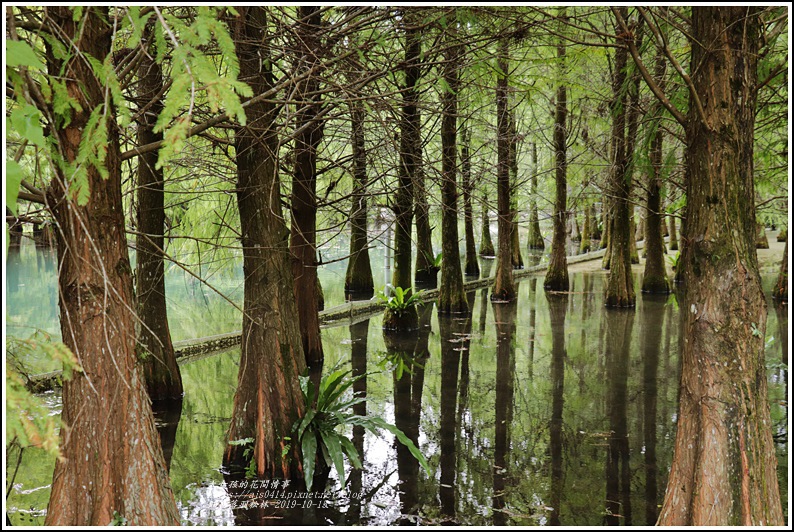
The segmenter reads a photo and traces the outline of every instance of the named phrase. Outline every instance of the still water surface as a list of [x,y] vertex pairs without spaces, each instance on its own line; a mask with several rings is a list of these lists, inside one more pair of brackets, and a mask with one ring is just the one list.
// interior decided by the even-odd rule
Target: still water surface
[[[547,296],[542,287],[542,276],[520,281],[518,301],[509,304],[489,302],[488,288],[469,293],[471,315],[440,317],[431,303],[420,310],[421,331],[396,341],[384,342],[380,317],[322,330],[326,373],[339,366],[363,376],[354,389],[366,397],[365,412],[382,416],[415,440],[431,466],[428,473],[390,436],[347,432],[363,456],[363,470],[346,469],[346,487],[343,491],[334,471],[315,499],[301,499],[288,485],[276,499],[261,488],[239,487],[220,469],[237,377],[239,349],[181,365],[185,397],[180,410],[160,413],[158,422],[169,459],[172,484],[184,525],[354,524],[583,525],[653,525],[663,497],[674,444],[679,357],[678,308],[675,297],[639,296],[636,311],[604,310],[602,299],[604,273],[572,273],[570,294]],[[787,499],[786,373],[782,362],[787,362],[786,316],[770,307],[767,329],[767,363],[783,500]],[[26,450],[8,504],[12,524],[43,523],[53,465],[52,460],[40,451]],[[9,293],[9,308],[19,312],[11,323],[30,324],[56,332],[54,289],[33,284]],[[239,327],[239,317],[203,290],[206,308],[194,312],[203,324],[208,310],[222,333]],[[216,332],[192,323],[189,312],[172,319],[176,340]],[[415,363],[399,377],[393,366],[395,351],[410,352]],[[171,299],[175,308],[193,306],[196,288],[185,282],[183,295]],[[48,271],[47,261],[38,258],[48,252],[36,251],[26,265]],[[58,393],[44,394],[55,417],[61,409]],[[30,290],[47,303],[32,309]],[[8,288],[19,281],[9,266]],[[764,275],[767,294],[774,276]]]

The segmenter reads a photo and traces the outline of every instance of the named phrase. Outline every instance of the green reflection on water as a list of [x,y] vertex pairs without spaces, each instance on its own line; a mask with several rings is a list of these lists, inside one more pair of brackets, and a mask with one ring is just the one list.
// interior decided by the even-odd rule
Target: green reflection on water
[[[435,309],[429,314],[430,330],[422,373],[422,401],[418,413],[418,444],[431,465],[431,474],[400,475],[397,452],[390,437],[363,436],[364,468],[359,481],[362,491],[376,491],[359,505],[342,503],[330,514],[312,514],[304,519],[362,524],[437,523],[535,525],[556,523],[571,526],[615,524],[651,524],[663,496],[674,443],[678,370],[678,310],[674,299],[639,297],[632,321],[628,356],[618,357],[613,350],[616,336],[626,331],[601,304],[603,273],[572,274],[571,294],[566,298],[563,330],[553,323],[541,281],[530,279],[520,282],[514,331],[500,340],[495,319],[509,320],[488,301],[486,289],[474,294],[469,350],[451,358],[440,329]],[[172,485],[185,524],[233,524],[235,519],[220,469],[238,369],[239,351],[235,350],[182,365],[185,395],[171,462]],[[369,320],[369,328],[340,326],[322,329],[327,368],[351,365],[352,344],[366,331],[366,411],[395,422],[394,376],[379,364],[386,352],[379,317]],[[45,508],[53,463],[43,452],[26,449],[8,505],[13,524],[31,524],[25,511]],[[770,308],[767,328],[769,373],[771,410],[776,431],[786,433],[787,371],[778,361],[787,361],[786,316]],[[785,439],[777,446],[782,496],[787,497],[787,456]],[[237,324],[235,314],[222,302],[208,304],[217,322]],[[615,468],[607,466],[608,453],[619,444],[628,444],[615,480]],[[454,442],[455,456],[451,478],[442,457],[442,442]],[[505,378],[512,384],[509,413],[497,416],[499,401],[505,401]],[[443,411],[452,394],[457,394],[455,416]],[[499,348],[504,348],[510,372],[499,368]],[[198,309],[184,335],[204,319]],[[189,284],[177,301],[195,300]],[[658,349],[654,352],[644,341],[658,336]],[[455,479],[450,489],[442,483],[442,476]],[[763,284],[768,292],[774,279],[767,276]],[[57,394],[48,396],[57,412]],[[497,438],[497,425],[505,433]]]

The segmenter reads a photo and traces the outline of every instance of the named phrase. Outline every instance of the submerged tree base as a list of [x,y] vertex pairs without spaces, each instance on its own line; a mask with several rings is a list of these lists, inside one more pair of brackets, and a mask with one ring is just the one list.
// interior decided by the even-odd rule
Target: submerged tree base
[[418,314],[416,308],[412,307],[407,309],[402,310],[398,313],[388,308],[384,310],[382,322],[382,327],[384,331],[404,332],[417,330],[419,328],[418,319]]

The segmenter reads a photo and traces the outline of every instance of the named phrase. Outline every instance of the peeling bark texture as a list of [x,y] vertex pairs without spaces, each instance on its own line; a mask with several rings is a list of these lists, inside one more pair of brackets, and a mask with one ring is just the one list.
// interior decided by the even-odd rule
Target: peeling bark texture
[[453,12],[451,24],[446,28],[444,37],[445,47],[443,74],[449,89],[441,95],[442,111],[441,137],[442,151],[441,193],[442,207],[442,251],[441,278],[438,299],[438,311],[442,313],[461,313],[469,310],[464,288],[459,249],[458,223],[457,158],[457,102],[460,85],[459,76],[461,50],[456,30]]
[[351,228],[350,253],[345,280],[345,292],[371,296],[374,292],[374,284],[369,253],[367,229],[367,175],[364,127],[365,112],[362,102],[353,102],[351,109],[354,192],[352,198],[350,220]]
[[495,256],[495,251],[490,232],[490,220],[489,220],[487,203],[484,196],[481,202],[482,206],[481,227],[481,242],[479,255],[483,257],[488,257],[490,258]]
[[[63,341],[75,355],[83,370],[64,382],[60,451],[65,459],[56,461],[45,524],[49,526],[109,526],[116,511],[132,525],[179,525],[179,518],[143,377],[137,364],[132,273],[127,250],[121,187],[121,156],[113,106],[107,105],[106,124],[98,126],[107,137],[103,172],[91,164],[85,168],[86,185],[90,188],[90,196],[84,205],[79,205],[68,185],[73,185],[73,172],[65,167],[75,163],[86,126],[94,109],[105,104],[105,89],[84,56],[72,54],[61,60],[48,42],[45,53],[49,74],[63,80],[70,98],[79,104],[68,125],[52,130],[65,164],[54,167],[46,201],[57,224],[60,321]],[[108,7],[87,7],[81,20],[75,22],[71,7],[44,7],[51,34],[101,62],[112,52]]]
[[395,218],[394,255],[394,269],[391,285],[405,289],[412,287],[412,250],[411,231],[413,216],[413,186],[419,163],[417,148],[420,144],[420,118],[418,107],[419,95],[416,86],[420,76],[420,58],[421,52],[420,29],[414,24],[415,10],[407,8],[403,20],[405,31],[405,56],[403,97],[400,121],[400,161],[398,171],[398,187],[394,194],[393,206]]
[[[635,297],[631,267],[631,208],[629,201],[631,190],[631,162],[633,147],[633,137],[626,133],[627,121],[630,130],[634,119],[634,128],[636,133],[636,99],[638,95],[638,85],[627,80],[627,52],[626,35],[622,33],[616,22],[617,45],[613,80],[611,166],[608,186],[610,202],[609,215],[609,228],[608,267],[610,271],[605,287],[605,307],[634,307]],[[621,7],[620,11],[624,20],[628,18],[628,7]],[[631,98],[627,93],[632,92]],[[630,90],[626,90],[627,83]]]
[[[283,453],[293,423],[306,412],[298,378],[306,369],[293,287],[289,245],[289,232],[285,225],[279,199],[279,182],[277,162],[278,141],[274,124],[278,109],[272,102],[264,101],[247,106],[246,111],[247,125],[237,130],[235,140],[238,182],[237,197],[241,221],[244,281],[244,301],[240,367],[231,422],[226,441],[254,438],[252,445],[227,445],[223,459],[224,466],[243,470],[253,459],[258,477],[301,478],[301,466],[297,445],[289,452]],[[240,79],[251,86],[257,95],[272,88],[273,76],[268,61],[263,61],[268,38],[266,7],[238,7],[239,16],[232,21],[236,49],[240,64]],[[250,457],[245,455],[246,449],[251,449]],[[315,301],[313,284],[310,293]]]
[[[544,281],[544,289],[548,291],[568,291],[569,285],[566,244],[567,206],[567,159],[566,155],[567,143],[567,89],[563,81],[565,57],[565,44],[560,40],[557,47],[557,56],[559,63],[559,71],[560,80],[557,88],[553,142],[555,153],[555,179],[556,189],[553,222],[553,232],[552,245],[548,268]],[[561,8],[560,16],[563,21],[568,19],[565,15],[565,8]]]
[[658,524],[670,526],[784,526],[768,400],[764,348],[767,312],[755,253],[756,229],[753,174],[753,141],[761,8],[732,6],[708,7],[693,7],[692,66],[692,84],[703,109],[704,121],[691,100],[686,133],[686,213],[682,239],[688,243],[682,258],[686,288],[681,307],[683,316],[682,370],[677,434],[668,485]]
[[531,171],[530,184],[531,188],[530,201],[530,213],[528,239],[528,249],[533,250],[541,250],[545,249],[545,243],[542,235],[540,231],[538,210],[537,203],[538,190],[537,177],[538,168],[537,163],[537,145],[533,142],[531,145]]
[[470,131],[464,124],[461,129],[461,163],[462,185],[464,212],[464,225],[466,250],[465,271],[465,276],[475,277],[479,277],[480,272],[474,236],[472,202],[471,200],[473,187],[471,172],[470,143]]
[[788,302],[788,244],[787,241],[784,250],[784,255],[781,264],[780,270],[773,294],[773,298],[782,301]]
[[491,300],[509,301],[515,299],[517,295],[512,270],[512,212],[510,206],[510,184],[509,161],[510,139],[508,100],[508,43],[505,38],[499,41],[499,53],[498,58],[500,74],[498,73],[496,93],[497,123],[497,181],[498,203],[498,251],[495,278],[491,296]]
[[[308,366],[322,365],[323,351],[318,318],[316,225],[317,199],[316,192],[317,168],[317,149],[323,135],[323,122],[318,117],[321,107],[321,98],[319,94],[320,80],[317,75],[311,74],[297,84],[295,97],[299,102],[295,108],[296,130],[302,130],[295,136],[294,159],[291,205],[291,230],[290,247],[294,280],[294,290],[298,313],[304,353]],[[299,20],[297,28],[298,40],[295,61],[295,70],[300,74],[309,72],[319,61],[317,55],[321,48],[320,35],[322,31],[321,9],[316,6],[301,6],[298,11]]]
[[[138,179],[137,226],[139,233],[136,243],[137,261],[136,269],[138,328],[138,355],[149,395],[153,402],[180,399],[183,393],[182,381],[170,334],[166,304],[164,274],[164,231],[165,223],[163,170],[156,168],[158,151],[151,151],[138,157]],[[163,140],[163,134],[154,132],[155,123],[163,108],[162,100],[155,99],[163,87],[163,79],[160,65],[154,59],[154,49],[143,55],[138,68],[139,81],[138,86],[139,107],[143,107],[153,101],[148,112],[142,113],[138,125],[138,142],[140,146]]]

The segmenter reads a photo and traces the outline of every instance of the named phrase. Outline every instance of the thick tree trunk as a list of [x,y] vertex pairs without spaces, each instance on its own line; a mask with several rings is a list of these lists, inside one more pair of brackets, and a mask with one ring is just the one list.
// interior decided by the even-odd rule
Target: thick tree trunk
[[758,269],[755,247],[756,228],[753,174],[753,146],[760,19],[761,7],[697,7],[692,12],[692,57],[694,94],[690,94],[688,125],[686,129],[686,185],[687,204],[683,237],[687,243],[682,266],[687,289],[681,307],[685,312],[683,320],[682,369],[680,399],[674,455],[659,524],[673,526],[782,526],[784,522],[779,491],[768,401],[764,346],[767,312]]
[[[247,106],[246,111],[247,125],[238,129],[235,140],[238,183],[237,196],[241,222],[244,280],[244,301],[240,367],[231,423],[226,439],[230,442],[253,437],[250,445],[226,445],[223,463],[243,469],[253,460],[257,476],[288,478],[299,476],[301,469],[298,446],[293,445],[288,452],[283,452],[288,442],[284,438],[291,435],[292,424],[306,411],[298,378],[306,369],[294,292],[288,243],[289,233],[283,221],[279,192],[280,187],[277,164],[278,139],[273,125],[278,111],[272,102],[264,101]],[[239,16],[234,22],[235,45],[240,64],[240,79],[252,87],[256,94],[264,93],[273,86],[273,76],[268,61],[263,61],[263,41],[266,35],[267,14],[264,7],[238,7]]]
[[[415,143],[412,147],[415,159],[413,176],[416,217],[417,254],[415,280],[417,284],[423,284],[435,288],[437,284],[439,266],[435,264],[435,256],[432,243],[432,230],[430,224],[429,207],[427,198],[426,179],[422,164],[421,118],[418,105],[420,97],[416,94],[417,110],[414,118],[416,131],[413,132],[413,139]],[[417,61],[420,61],[421,51],[421,33],[417,37]],[[421,70],[421,63],[417,67]]]
[[481,224],[481,242],[479,255],[483,257],[487,257],[491,258],[495,256],[495,251],[490,232],[490,221],[488,212],[487,202],[484,195],[481,202],[482,209]]
[[470,133],[468,128],[464,124],[462,128],[461,159],[462,190],[463,194],[465,240],[466,250],[465,275],[473,277],[479,277],[480,271],[477,254],[474,235],[473,220],[472,203],[471,199],[473,187],[471,172],[470,145]]
[[442,153],[441,191],[442,207],[442,253],[441,278],[438,300],[438,310],[442,313],[457,313],[467,311],[468,305],[463,285],[463,278],[460,260],[458,228],[457,155],[457,101],[459,87],[460,47],[457,43],[457,36],[453,20],[446,30],[445,37],[445,51],[444,77],[449,90],[442,92],[442,118],[441,131]]
[[[121,160],[113,106],[104,100],[106,90],[83,55],[71,54],[64,60],[48,44],[46,48],[48,72],[64,81],[69,97],[78,104],[69,123],[54,131],[64,164],[53,168],[53,178],[46,199],[58,226],[59,296],[62,339],[77,358],[83,370],[64,382],[60,450],[64,459],[56,461],[45,525],[66,526],[110,525],[116,511],[132,525],[178,525],[179,518],[142,373],[137,364],[133,286],[126,239],[121,188]],[[107,7],[89,7],[77,22],[70,7],[47,7],[44,12],[56,38],[74,45],[76,49],[102,63],[111,52],[112,28]],[[92,110],[106,104],[106,116],[93,134],[106,137],[102,170],[89,164],[80,178],[65,167],[75,164]],[[85,202],[75,200],[75,179],[83,179],[91,194]]]
[[537,159],[537,145],[533,142],[531,146],[531,163],[532,173],[530,179],[531,190],[530,201],[530,213],[528,239],[528,248],[531,250],[544,250],[545,248],[543,237],[540,231],[538,210],[537,203],[538,192],[537,175],[538,170]]
[[499,44],[499,68],[501,72],[497,79],[496,97],[497,117],[497,181],[498,203],[498,249],[497,262],[494,285],[492,290],[491,299],[496,300],[509,301],[515,299],[517,294],[513,278],[512,267],[512,212],[510,204],[510,181],[509,162],[510,140],[510,123],[508,105],[508,44],[506,39],[502,39]]
[[[291,210],[291,227],[290,250],[293,256],[292,263],[295,299],[297,306],[304,353],[307,365],[318,366],[322,364],[323,353],[318,314],[316,228],[317,199],[316,194],[316,179],[317,149],[323,134],[323,122],[317,118],[320,112],[319,77],[315,75],[308,76],[298,83],[296,97],[300,102],[295,108],[296,130],[300,130],[295,139]],[[308,73],[316,63],[320,47],[321,17],[320,7],[315,6],[300,6],[299,11],[298,33],[299,41],[295,66],[298,73]]]
[[[561,41],[557,47],[557,56],[559,63],[560,79],[557,90],[555,110],[555,119],[553,139],[555,154],[555,178],[556,190],[553,223],[553,233],[551,253],[549,260],[549,264],[544,281],[544,289],[552,291],[568,291],[569,285],[566,246],[567,198],[567,161],[566,157],[567,135],[567,90],[562,78],[564,72],[565,52],[565,46]],[[565,18],[563,7],[561,17]]]
[[[137,310],[140,321],[138,328],[138,355],[149,395],[153,402],[181,398],[183,393],[181,375],[177,364],[169,328],[165,294],[164,269],[164,229],[165,223],[163,170],[156,168],[158,152],[152,151],[138,157],[138,181],[137,226],[139,233],[136,244],[137,258],[136,274],[137,290]],[[154,133],[154,126],[163,108],[162,100],[154,101],[163,87],[163,79],[160,65],[153,59],[154,50],[147,54],[143,54],[138,69],[139,81],[138,85],[139,105],[143,107],[153,101],[147,112],[142,113],[138,125],[138,142],[140,146],[163,140],[162,132]]]
[[757,232],[756,249],[769,249],[769,244],[764,224],[762,223],[757,223]]
[[350,222],[351,226],[350,253],[345,280],[345,293],[355,293],[362,296],[371,296],[374,292],[374,283],[371,266],[368,246],[367,223],[367,180],[366,153],[364,141],[364,120],[365,114],[363,106],[360,102],[351,104],[354,191],[352,199]]
[[[605,290],[605,306],[610,307],[630,307],[635,305],[635,297],[631,267],[631,225],[630,221],[631,209],[629,202],[631,183],[630,161],[631,151],[626,147],[631,138],[626,136],[626,128],[627,106],[630,105],[625,88],[628,50],[625,35],[618,30],[617,47],[615,54],[615,64],[613,77],[612,128],[612,161],[610,170],[609,189],[610,206],[609,213],[609,229],[608,266],[610,271]],[[620,7],[624,19],[628,18],[628,7]]]

